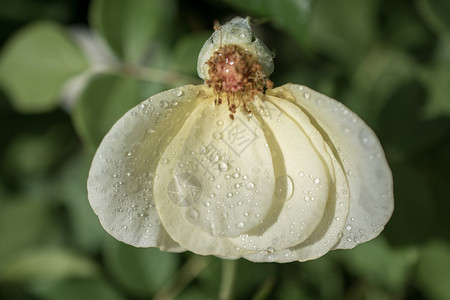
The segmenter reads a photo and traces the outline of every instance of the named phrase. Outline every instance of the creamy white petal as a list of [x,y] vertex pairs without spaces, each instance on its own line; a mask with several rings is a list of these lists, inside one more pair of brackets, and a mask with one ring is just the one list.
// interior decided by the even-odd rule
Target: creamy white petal
[[[328,166],[330,158],[324,147],[323,139],[318,135],[308,136],[304,130],[292,119],[291,111],[282,111],[271,101],[278,102],[282,101],[289,105],[288,101],[265,96],[263,101],[256,97],[252,103],[254,117],[261,122],[269,147],[272,151],[272,157],[275,169],[281,169],[275,181],[276,199],[280,204],[282,210],[272,213],[276,222],[264,222],[257,230],[231,240],[236,244],[247,249],[260,251],[267,249],[277,251],[297,245],[307,239],[319,223],[324,213],[328,197],[330,181]],[[289,109],[298,111],[299,109],[294,105],[290,105]]]
[[332,168],[335,172],[333,176],[333,187],[330,191],[330,197],[326,207],[325,212],[319,224],[307,240],[300,244],[290,248],[279,251],[272,249],[244,256],[247,259],[256,262],[274,262],[283,263],[295,261],[305,261],[315,259],[324,255],[328,252],[333,249],[334,245],[342,238],[342,231],[344,227],[349,208],[349,201],[348,184],[344,173],[338,162],[334,157],[330,149],[327,150],[332,158]]
[[88,183],[88,195],[90,203],[105,230],[117,239],[126,243],[139,247],[157,247],[170,251],[179,251],[183,250],[169,237],[162,226],[154,204],[153,191],[153,177],[162,153],[182,126],[185,120],[199,103],[199,94],[207,94],[208,90],[200,86],[186,86],[158,94],[146,100],[129,111],[113,126],[101,143],[94,157],[89,174]]
[[185,248],[196,253],[206,255],[211,254],[225,257],[230,256],[241,256],[251,251],[242,249],[231,242],[228,237],[235,237],[257,229],[263,221],[269,221],[271,212],[278,209],[278,203],[274,202],[275,184],[275,173],[272,162],[270,148],[265,146],[267,142],[258,122],[254,118],[250,118],[240,110],[234,116],[234,120],[230,119],[227,105],[215,106],[213,97],[199,105],[167,148],[157,169],[155,181],[155,196],[156,206],[164,226],[172,238]]
[[[318,225],[308,239],[300,244],[288,249],[281,250],[273,248],[246,256],[245,258],[254,261],[288,262],[297,260],[304,261],[317,258],[327,253],[336,243],[340,239],[347,215],[349,206],[348,189],[346,178],[339,164],[336,160],[331,150],[322,138],[320,134],[310,122],[308,117],[296,106],[290,102],[279,98],[269,97],[264,98],[273,103],[280,109],[280,114],[288,115],[297,125],[311,140],[313,148],[315,143],[317,148],[325,147],[326,153],[322,152],[321,156],[325,157],[324,162],[330,173],[330,187],[325,212]],[[301,170],[303,177],[305,174]]]
[[342,104],[309,88],[293,84],[288,84],[270,91],[271,94],[290,100],[297,105],[309,116],[313,123],[326,139],[346,174],[349,185],[350,199],[350,209],[343,235],[340,241],[334,248],[352,248],[361,242],[375,238],[382,230],[392,214],[393,206],[392,176],[382,148],[375,134],[361,119]]

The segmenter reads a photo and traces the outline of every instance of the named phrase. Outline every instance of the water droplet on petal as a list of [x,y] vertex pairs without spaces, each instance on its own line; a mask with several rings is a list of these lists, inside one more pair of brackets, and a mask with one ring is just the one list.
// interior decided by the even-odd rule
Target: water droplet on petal
[[315,184],[319,184],[320,183],[320,179],[319,178],[315,178],[314,181]]
[[218,132],[214,132],[216,133],[213,133],[213,138],[216,139],[221,139],[223,137],[222,133]]
[[222,172],[224,172],[228,170],[229,168],[229,167],[228,163],[224,162],[220,162],[218,166],[219,170]]
[[351,231],[352,229],[352,227],[349,223],[346,227],[347,232],[348,231]]
[[197,221],[199,218],[199,213],[198,211],[194,209],[190,209],[187,214],[187,217],[192,220]]
[[159,106],[162,108],[167,108],[169,105],[167,101],[163,100],[161,102],[160,100]]
[[173,89],[171,93],[172,93],[173,96],[178,97],[182,96],[183,95],[183,91],[179,89]]
[[284,175],[286,176],[281,176],[276,179],[275,186],[277,198],[287,201],[288,200],[292,197],[294,189],[294,185],[292,179],[289,175]]
[[245,225],[244,222],[238,222],[236,226],[237,228],[242,229],[246,226]]
[[255,184],[253,182],[249,182],[246,184],[246,188],[249,190],[251,190],[255,188]]
[[266,250],[266,252],[270,254],[273,253],[274,253],[275,249],[272,247],[268,247]]

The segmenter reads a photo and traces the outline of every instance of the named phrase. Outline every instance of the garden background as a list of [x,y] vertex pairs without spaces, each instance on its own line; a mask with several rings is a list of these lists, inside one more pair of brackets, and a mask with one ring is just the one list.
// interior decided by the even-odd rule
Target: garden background
[[[231,296],[235,299],[450,299],[450,2],[445,0],[363,0],[177,0],[0,0],[0,299],[96,300],[143,299],[216,299],[225,293],[227,268],[237,268]],[[275,71],[271,77],[276,87],[288,82],[303,84],[339,100],[361,116],[378,133],[394,175],[395,207],[393,217],[380,237],[350,250],[334,251],[315,261],[288,264],[256,263],[240,260],[234,265],[224,264],[220,258],[198,256],[191,253],[174,254],[152,249],[137,249],[114,240],[102,228],[87,199],[86,180],[93,153],[110,126],[127,110],[155,93],[189,83],[202,84],[196,74],[197,55],[204,42],[212,33],[214,20],[224,23],[236,15],[256,17],[255,34],[275,53]]]

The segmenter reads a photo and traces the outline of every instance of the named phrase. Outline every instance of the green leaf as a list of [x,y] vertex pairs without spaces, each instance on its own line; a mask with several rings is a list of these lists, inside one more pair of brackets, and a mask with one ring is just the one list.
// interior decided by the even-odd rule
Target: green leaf
[[398,249],[391,248],[381,236],[372,241],[359,245],[355,248],[349,251],[339,253],[344,261],[349,270],[357,276],[363,278],[376,286],[385,288],[391,291],[398,291],[405,287],[409,278],[412,273],[412,266],[416,263],[418,256],[417,252],[414,248]]
[[14,282],[33,281],[61,279],[71,277],[91,277],[97,273],[97,268],[90,260],[83,256],[70,250],[61,248],[37,248],[35,249],[28,249],[10,256],[9,260],[2,268],[0,272],[0,281],[5,282]]
[[87,69],[88,64],[82,53],[76,46],[62,27],[57,24],[48,22],[38,22],[25,28],[20,31],[8,41],[0,56],[0,82],[11,97],[12,104],[18,111],[30,113],[48,111],[56,107],[61,89],[67,80]]
[[182,293],[175,298],[178,300],[190,300],[207,299],[211,299],[202,290],[197,287],[193,286],[195,287],[191,287],[182,292]]
[[60,195],[64,195],[61,198],[62,203],[67,207],[67,212],[70,224],[71,241],[84,250],[94,252],[98,250],[107,234],[103,229],[97,217],[93,211],[88,201],[86,185],[87,178],[92,157],[91,153],[82,153],[72,158],[63,168],[62,172],[57,175],[59,180],[56,184],[56,192]]
[[77,300],[84,299],[107,300],[124,300],[125,298],[120,295],[111,285],[103,281],[88,279],[72,279],[60,281],[54,284],[40,293],[41,299],[50,300]]
[[156,248],[136,248],[117,241],[110,238],[105,245],[104,252],[107,267],[111,273],[120,283],[123,286],[132,293],[139,296],[148,296],[153,294],[164,286],[175,274],[178,264],[179,254],[163,252]]
[[427,117],[432,118],[439,116],[450,116],[450,86],[449,82],[450,76],[450,62],[439,62],[430,68],[426,73],[424,78],[428,88],[429,96],[427,100],[425,111]]
[[10,197],[2,202],[0,213],[0,266],[7,262],[9,255],[13,254],[17,251],[36,244],[47,236],[50,225],[50,221],[51,217],[48,204],[43,201],[40,196],[31,195],[32,194],[16,197]]
[[450,285],[448,284],[450,281],[450,247],[448,243],[435,241],[426,246],[422,251],[420,257],[417,270],[417,280],[418,284],[426,295],[431,299],[441,300],[450,299]]
[[[425,180],[421,170],[405,163],[401,164],[391,164],[393,172],[394,186],[395,209],[393,215],[386,228],[384,233],[390,238],[388,239],[397,245],[410,245],[426,241],[431,238],[436,236],[437,232],[434,228],[436,227],[436,204],[433,198],[433,191]],[[414,216],[414,222],[411,221],[411,216]]]
[[450,34],[450,2],[446,0],[418,0],[416,2],[418,7],[418,11],[429,25],[433,29],[438,33],[443,33]]
[[168,24],[171,24],[175,10],[175,4],[173,0],[154,0],[150,1],[146,0],[96,0],[92,2],[90,13],[90,21],[92,27],[102,34],[116,54],[126,62],[136,64],[140,62],[151,47],[156,38],[162,36],[166,31]]
[[336,1],[332,0],[323,0],[316,2],[311,15],[311,21],[309,25],[309,30],[314,47],[319,53],[325,53],[329,56],[341,62],[351,65],[356,65],[361,57],[365,55],[368,48],[374,41],[376,37],[376,14],[377,12],[376,1],[372,0],[361,1],[347,0]]
[[[67,154],[73,145],[70,139],[70,132],[58,124],[60,126],[53,126],[47,129],[46,134],[31,134],[29,133],[15,137],[8,145],[4,158],[4,165],[13,177],[20,178],[24,178],[32,175],[37,176],[41,176],[59,161],[63,155]],[[41,159],[36,159],[37,156]]]
[[322,258],[305,262],[298,266],[300,271],[300,278],[315,288],[316,299],[342,299],[344,292],[344,280],[343,275],[334,259],[332,259],[334,252]]
[[310,293],[308,289],[301,285],[299,285],[299,283],[292,280],[286,280],[281,283],[280,287],[276,290],[276,295],[277,295],[275,299],[291,299],[314,300],[318,300],[317,295],[314,296],[310,295]]
[[350,83],[351,88],[348,88],[343,97],[347,105],[368,123],[373,126],[380,112],[394,92],[401,86],[410,81],[415,77],[418,72],[418,68],[411,57],[405,53],[376,47],[365,53],[361,60],[359,65],[352,76],[353,77]]
[[306,30],[307,22],[309,19],[311,7],[314,1],[312,0],[281,0],[277,1],[269,0],[222,0],[225,2],[247,13],[252,16],[259,17],[268,17],[274,22],[276,26],[280,27],[293,36],[300,45],[307,45],[306,34]]
[[190,74],[197,76],[197,63],[199,52],[206,40],[211,36],[210,32],[206,33],[197,33],[183,36],[177,43],[174,48],[174,56],[173,63],[175,69],[183,73]]
[[164,87],[157,84],[152,84],[134,79],[113,75],[99,75],[93,78],[83,92],[78,100],[72,116],[76,128],[78,133],[85,143],[92,148],[96,148],[99,144],[103,137],[117,120],[127,111],[156,92],[160,92]]

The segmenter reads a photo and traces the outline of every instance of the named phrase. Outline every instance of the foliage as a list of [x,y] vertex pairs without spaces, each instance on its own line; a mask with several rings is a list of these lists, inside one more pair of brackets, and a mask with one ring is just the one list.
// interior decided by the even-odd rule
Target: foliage
[[0,232],[0,299],[158,299],[214,299],[221,292],[222,260],[214,257],[166,253],[153,249],[136,249],[114,240],[102,229],[86,198],[86,179],[93,151],[109,128],[125,111],[159,91],[189,83],[201,83],[196,76],[196,56],[204,41],[210,35],[215,18],[223,23],[236,15],[256,17],[256,34],[275,52],[275,72],[271,78],[277,86],[290,82],[304,84],[341,101],[361,116],[377,133],[384,147],[393,172],[396,206],[394,214],[380,238],[348,251],[335,251],[315,261],[285,264],[256,264],[241,260],[237,261],[233,297],[240,299],[450,299],[450,231],[448,191],[450,162],[450,9],[446,0],[387,1],[313,0],[204,0],[200,1],[154,0],[82,0],[64,1],[4,0],[0,14]]

